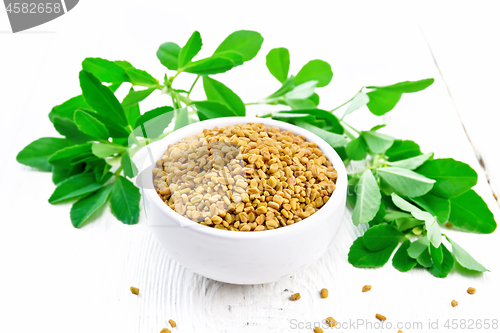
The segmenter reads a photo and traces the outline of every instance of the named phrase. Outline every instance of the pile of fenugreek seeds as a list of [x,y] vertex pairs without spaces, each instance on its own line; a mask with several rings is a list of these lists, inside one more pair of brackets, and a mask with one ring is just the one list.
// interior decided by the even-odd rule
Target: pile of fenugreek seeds
[[293,224],[312,215],[327,202],[336,186],[337,171],[315,143],[306,141],[303,136],[297,136],[289,131],[281,131],[276,127],[270,127],[255,123],[248,123],[207,130],[185,138],[178,142],[169,146],[162,159],[158,161],[153,173],[155,189],[163,201],[176,212],[200,224],[220,229],[236,231],[259,231],[273,229]]

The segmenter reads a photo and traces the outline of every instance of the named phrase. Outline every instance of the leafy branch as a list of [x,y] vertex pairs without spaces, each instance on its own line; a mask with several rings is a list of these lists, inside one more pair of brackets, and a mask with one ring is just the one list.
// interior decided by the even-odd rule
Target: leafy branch
[[[486,268],[473,259],[466,251],[442,232],[442,224],[466,231],[480,233],[492,233],[496,228],[496,222],[485,202],[472,188],[477,182],[477,173],[467,164],[451,159],[435,159],[433,153],[422,153],[417,143],[407,140],[397,140],[378,131],[386,125],[378,125],[368,130],[358,130],[344,121],[348,115],[366,106],[371,113],[380,116],[392,110],[404,94],[418,92],[432,85],[433,79],[402,82],[387,86],[364,86],[346,102],[332,109],[319,109],[320,98],[316,90],[328,85],[333,77],[331,66],[323,60],[311,60],[295,75],[289,74],[290,56],[286,48],[274,48],[266,55],[266,65],[270,73],[282,84],[279,89],[258,101],[244,103],[236,93],[212,76],[228,71],[253,59],[260,49],[264,39],[258,32],[241,30],[230,34],[210,57],[194,60],[202,47],[202,38],[196,30],[183,47],[171,42],[160,45],[156,56],[168,70],[162,82],[126,61],[111,61],[99,58],[85,58],[79,77],[82,94],[54,107],[48,116],[55,128],[64,138],[45,137],[30,143],[16,156],[19,162],[42,171],[51,172],[56,189],[49,199],[50,204],[75,201],[69,214],[73,225],[78,228],[83,226],[109,202],[111,210],[117,219],[126,224],[138,224],[140,191],[130,180],[139,172],[131,159],[141,148],[195,121],[231,116],[245,116],[248,104],[282,105],[284,110],[263,115],[302,127],[320,136],[336,150],[346,164],[362,161],[366,166],[364,171],[348,175],[348,201],[354,225],[367,224],[369,229],[352,244],[348,258],[355,267],[380,267],[386,264],[401,243],[392,260],[393,266],[400,271],[407,271],[417,266],[424,267],[436,277],[446,277],[456,263],[473,271],[485,272]],[[170,97],[164,106],[143,113],[138,105],[156,90]],[[194,79],[187,91],[175,86],[177,76],[192,74]],[[190,96],[197,82],[202,82],[206,100],[193,101]],[[122,84],[130,87],[126,97],[120,102],[114,93]],[[341,118],[335,114],[344,109]]]

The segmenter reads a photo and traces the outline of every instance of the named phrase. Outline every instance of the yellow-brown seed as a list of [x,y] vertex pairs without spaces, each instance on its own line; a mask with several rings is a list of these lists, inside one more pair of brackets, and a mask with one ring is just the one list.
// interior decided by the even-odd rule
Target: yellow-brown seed
[[371,288],[371,285],[366,285],[362,288],[362,292],[366,292],[371,290],[372,286]]
[[170,331],[168,328],[164,328],[159,332],[162,333],[171,333],[171,329]]
[[[251,230],[257,231],[282,227],[298,222],[314,213],[324,205],[336,187],[337,171],[315,143],[307,142],[304,137],[295,135],[289,131],[282,131],[276,127],[269,127],[262,124],[249,123],[210,129],[187,137],[172,145],[156,163],[156,167],[152,172],[154,186],[161,199],[174,211],[198,223],[219,229],[243,231],[247,229],[243,224],[247,223]],[[266,220],[264,214],[271,212],[275,215],[268,219],[269,223],[263,224]]]
[[175,328],[177,325],[175,321],[171,319],[168,321],[173,328]]
[[301,297],[300,293],[296,293],[296,294],[291,295],[291,300],[294,301],[299,300]]
[[320,327],[316,327],[313,329],[314,333],[323,333],[324,332],[323,329],[319,328]]
[[403,331],[402,330],[398,330],[398,333],[403,333]]
[[130,290],[133,294],[138,295],[139,293],[139,289],[135,287],[131,286],[133,287],[130,287]]
[[472,295],[475,294],[476,290],[475,288],[471,287],[470,286],[467,290],[468,293]]
[[335,326],[337,322],[333,317],[327,317],[326,320],[327,325],[330,327],[335,327]]
[[381,321],[385,321],[387,318],[386,317],[382,315],[377,313],[376,316],[376,318],[380,320]]
[[322,289],[321,289],[320,293],[322,298],[327,298],[328,296],[328,289],[324,288]]
[[456,307],[458,304],[459,303],[455,300],[451,300],[453,301],[451,303],[452,307]]

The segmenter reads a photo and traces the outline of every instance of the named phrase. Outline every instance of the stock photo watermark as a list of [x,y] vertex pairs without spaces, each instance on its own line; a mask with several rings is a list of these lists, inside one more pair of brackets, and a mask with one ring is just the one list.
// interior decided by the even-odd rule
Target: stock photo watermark
[[430,319],[426,321],[412,321],[402,322],[380,321],[364,319],[358,319],[346,321],[328,322],[326,319],[320,322],[307,322],[294,319],[290,320],[290,329],[313,329],[317,327],[322,329],[351,330],[359,330],[363,331],[370,330],[393,329],[404,330],[449,330],[453,331],[458,330],[466,330],[497,331],[499,327],[499,319],[486,318],[484,319],[474,319],[456,318],[454,319]]

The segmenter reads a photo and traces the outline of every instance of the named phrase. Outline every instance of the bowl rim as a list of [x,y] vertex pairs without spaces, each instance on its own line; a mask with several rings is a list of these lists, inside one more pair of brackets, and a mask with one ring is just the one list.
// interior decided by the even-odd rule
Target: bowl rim
[[[210,119],[190,124],[169,134],[160,140],[143,148],[150,149],[149,154],[153,156],[155,162],[160,158],[170,145],[186,137],[200,132],[206,128],[210,128],[249,123],[262,123],[267,126],[277,127],[283,130],[291,130],[294,134],[304,136],[307,141],[315,142],[335,168],[338,174],[336,188],[327,203],[309,217],[301,221],[288,226],[260,232],[232,232],[205,226],[191,220],[175,212],[161,200],[153,186],[153,177],[146,174],[141,180],[145,183],[142,187],[143,194],[149,203],[157,208],[169,218],[179,224],[179,228],[187,228],[191,230],[211,237],[240,240],[245,239],[259,239],[270,237],[282,236],[292,232],[299,233],[304,229],[313,227],[329,211],[337,211],[340,205],[345,205],[347,190],[347,173],[343,161],[335,150],[324,140],[312,132],[292,124],[268,118],[246,117],[229,117]],[[143,167],[141,171],[147,170],[150,164]],[[149,227],[159,227],[159,225],[152,226]]]

